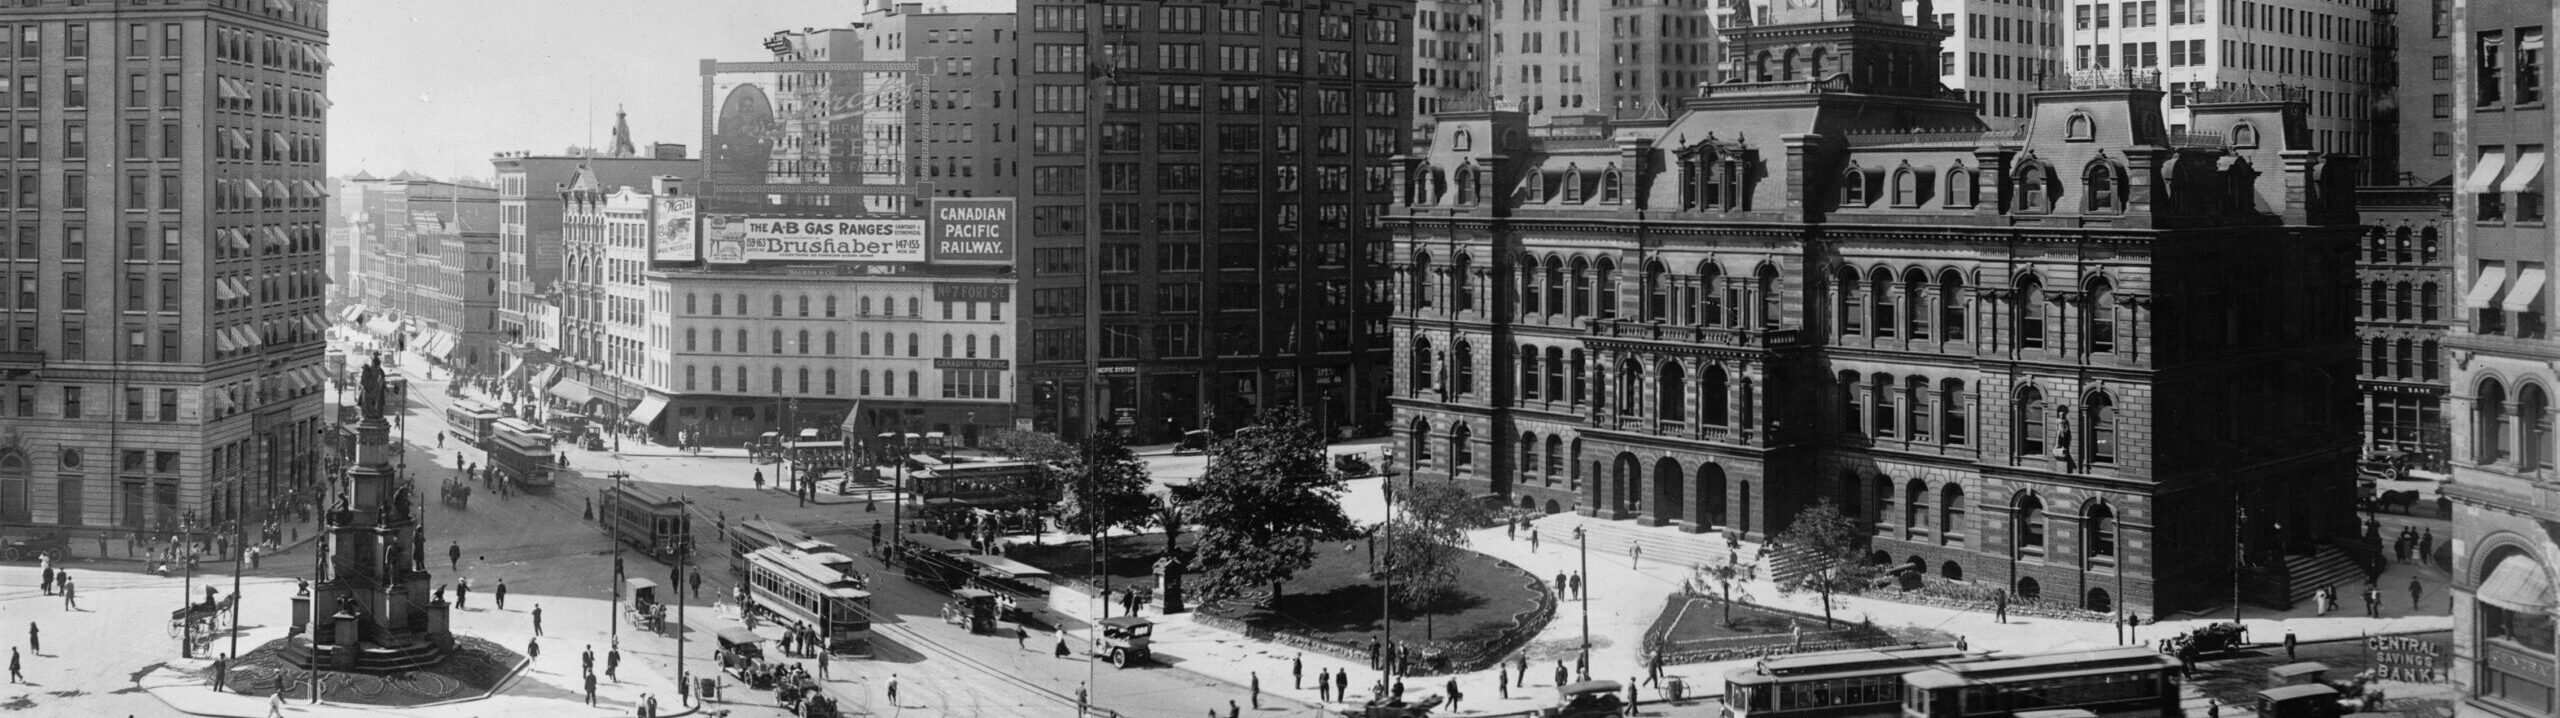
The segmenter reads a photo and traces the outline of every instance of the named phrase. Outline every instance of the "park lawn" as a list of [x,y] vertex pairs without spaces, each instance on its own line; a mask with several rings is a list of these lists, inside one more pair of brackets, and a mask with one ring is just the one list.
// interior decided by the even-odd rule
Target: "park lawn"
[[1799,622],[1807,633],[1826,629],[1819,616],[1807,617],[1785,612],[1766,609],[1747,603],[1733,605],[1731,626],[1724,622],[1724,608],[1720,602],[1706,597],[1688,598],[1688,610],[1682,613],[1678,603],[1670,604],[1661,620],[1671,623],[1665,637],[1675,644],[1698,640],[1744,636],[1788,635]]
[[[1318,544],[1315,563],[1285,585],[1280,612],[1266,607],[1267,587],[1245,597],[1215,603],[1201,609],[1204,613],[1239,620],[1257,629],[1291,632],[1347,646],[1365,646],[1380,628],[1382,586],[1369,578],[1368,553],[1360,542]],[[1417,610],[1396,606],[1393,633],[1401,642],[1446,643],[1494,638],[1524,616],[1534,615],[1547,588],[1542,580],[1515,566],[1470,550],[1457,553],[1457,580],[1439,601]]]
[[[1154,563],[1164,555],[1165,541],[1162,532],[1113,538],[1109,542],[1111,557],[1107,570],[1113,587],[1132,585],[1154,585]],[[1073,543],[1034,545],[1016,544],[1006,547],[1006,557],[1035,566],[1061,577],[1096,583],[1093,544],[1079,540]],[[1177,545],[1187,550],[1196,542],[1196,532],[1185,532],[1176,538]]]

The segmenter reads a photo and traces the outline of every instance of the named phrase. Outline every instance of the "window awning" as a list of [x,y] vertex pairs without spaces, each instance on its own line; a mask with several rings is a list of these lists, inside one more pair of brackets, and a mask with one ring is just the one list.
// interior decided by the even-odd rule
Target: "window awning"
[[244,152],[253,151],[254,149],[245,132],[232,129],[224,129],[223,134],[234,151]]
[[359,320],[365,312],[366,306],[359,304],[353,304],[343,308],[340,316],[342,320],[352,322]]
[[2522,270],[2511,289],[2509,289],[2501,305],[2504,310],[2510,312],[2532,312],[2538,309],[2538,295],[2545,285],[2547,278],[2546,270],[2538,268]]
[[565,379],[545,390],[549,395],[563,400],[577,406],[583,406],[592,400],[593,396],[589,387],[581,381],[574,379]]
[[279,153],[283,153],[290,147],[291,143],[290,139],[283,133],[279,131],[270,131],[269,137],[273,151]]
[[645,425],[651,423],[662,412],[669,402],[667,398],[653,395],[643,399],[627,418],[633,423]]
[[237,351],[238,347],[229,328],[217,328],[213,334],[216,348],[221,351],[226,352]]
[[279,199],[287,199],[290,193],[284,181],[280,179],[267,179],[268,186],[273,196]]
[[2489,266],[2483,268],[2470,289],[2465,295],[2464,304],[2469,309],[2486,309],[2491,306],[2491,302],[2497,295],[2505,278],[2505,269],[2501,266]]
[[558,365],[552,365],[544,368],[534,377],[533,387],[537,389],[548,389],[560,375],[561,369]]
[[236,298],[245,299],[253,298],[254,294],[244,280],[234,278],[228,280],[231,284],[232,289],[235,294]]
[[387,340],[397,334],[399,330],[399,323],[384,317],[374,317],[365,324],[365,328],[379,339]]
[[245,194],[252,198],[263,198],[263,193],[257,180],[241,180],[241,186]]
[[2539,178],[2546,160],[2546,153],[2538,148],[2521,153],[2513,167],[2508,170],[2506,178],[2500,185],[2499,192],[2510,193],[2528,191]]
[[2506,157],[2502,150],[2492,150],[2483,153],[2470,176],[2463,182],[2461,192],[2475,194],[2495,191],[2497,180],[2505,164]]
[[2481,601],[2512,611],[2540,614],[2549,612],[2555,606],[2552,586],[2542,567],[2530,556],[2518,554],[2503,558],[2474,594]]
[[214,288],[217,299],[223,301],[233,300],[238,298],[231,289],[227,279],[217,278],[213,283]]
[[245,233],[237,229],[226,228],[218,231],[233,250],[250,250],[251,245]]

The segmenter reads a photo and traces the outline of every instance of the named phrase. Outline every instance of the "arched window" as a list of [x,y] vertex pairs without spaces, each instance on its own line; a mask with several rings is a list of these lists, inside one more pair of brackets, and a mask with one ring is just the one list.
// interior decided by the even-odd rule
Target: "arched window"
[[1939,501],[1939,518],[1940,544],[1963,546],[1965,539],[1965,520],[1964,491],[1960,484],[1950,482],[1942,489]]
[[2235,148],[2255,148],[2259,143],[2259,133],[2253,123],[2246,121],[2241,121],[2234,125],[2229,135],[2231,146]]
[[1656,402],[1657,406],[1656,418],[1663,421],[1674,422],[1686,421],[1687,384],[1684,367],[1677,360],[1666,360],[1661,363]]
[[1799,51],[1793,48],[1787,48],[1782,55],[1782,62],[1779,67],[1780,76],[1776,79],[1782,81],[1791,81],[1796,79],[1797,67],[1801,61]]
[[1977,177],[1975,172],[1959,165],[1947,172],[1945,179],[1947,192],[1944,206],[1951,208],[1969,208],[1975,206],[1978,200]]
[[1553,254],[1544,259],[1542,284],[1545,296],[1544,307],[1546,313],[1551,316],[1565,312],[1568,308],[1566,294],[1569,289],[1564,271],[1564,265],[1561,259]]
[[824,340],[824,353],[831,356],[839,354],[838,334],[836,331],[830,330],[825,333]]
[[2118,213],[2124,210],[2123,190],[2127,189],[2123,171],[2112,163],[2102,160],[2093,162],[2084,170],[2084,211],[2098,213]]
[[1963,445],[1967,443],[1967,412],[1964,382],[1959,379],[1945,379],[1939,383],[1938,394],[1939,428],[1943,442],[1950,445]]
[[1728,323],[1724,314],[1726,305],[1721,294],[1725,291],[1719,267],[1712,262],[1701,262],[1697,269],[1697,323],[1706,326],[1724,326]]
[[798,316],[803,317],[809,316],[811,307],[811,300],[809,296],[805,295],[799,295],[797,299],[797,306]]
[[824,316],[830,318],[838,316],[839,306],[839,298],[834,295],[829,295],[824,298]]
[[1416,468],[1428,466],[1432,460],[1431,441],[1431,423],[1426,419],[1417,416],[1412,422],[1408,438],[1411,456]]
[[1897,207],[1916,207],[1925,200],[1923,189],[1924,176],[1906,164],[1895,172],[1893,177],[1892,204]]
[[2431,281],[2420,285],[2417,295],[2417,302],[2419,310],[2416,316],[2423,321],[2436,321],[2439,315],[2438,310],[2438,299],[2440,292],[2439,286]]
[[1523,188],[1526,196],[1523,201],[1530,203],[1543,203],[1548,200],[1545,176],[1544,172],[1532,169],[1526,173],[1523,183]]
[[922,357],[919,334],[915,333],[909,333],[908,337],[909,357]]
[[2394,350],[2395,370],[2387,375],[2377,371],[2376,376],[2388,376],[2405,379],[2417,378],[2414,365],[2416,350],[2412,340],[2404,338],[2397,341]]
[[2421,369],[2420,378],[2428,380],[2438,379],[2439,374],[2439,359],[2440,353],[2438,343],[2432,339],[2422,342],[2419,355]]
[[1563,176],[1562,201],[1571,204],[1576,204],[1584,201],[1583,180],[1582,172],[1577,168],[1568,166]]
[[838,395],[838,370],[834,368],[826,368],[823,373],[825,394],[831,396]]
[[1878,475],[1872,478],[1871,484],[1874,506],[1873,522],[1877,527],[1878,533],[1882,533],[1882,527],[1890,521],[1897,518],[1895,508],[1895,495],[1898,489],[1893,479],[1883,475]]
[[2021,492],[2013,501],[2013,526],[2015,533],[2012,540],[2018,556],[2040,556],[2044,555],[2046,532],[2046,517],[2041,499],[2033,494]]
[[2117,340],[2116,298],[2113,292],[2111,282],[2103,278],[2096,278],[2088,284],[2088,307],[2086,319],[2085,339],[2089,353],[2109,353],[2115,351]]
[[1471,429],[1465,422],[1454,422],[1451,430],[1450,441],[1453,468],[1460,470],[1472,469]]
[[783,298],[780,294],[770,295],[770,316],[776,317],[780,317],[784,315],[784,303]]
[[1927,306],[1928,295],[1931,291],[1931,283],[1927,273],[1917,268],[1911,268],[1904,273],[1900,290],[1902,295],[1901,306],[1908,325],[1908,337],[1915,340],[1925,340],[1929,338],[1932,318]]
[[1643,318],[1647,320],[1666,321],[1670,319],[1669,314],[1671,289],[1667,269],[1659,260],[1649,260],[1646,264],[1643,277],[1645,300]]
[[1868,415],[1863,409],[1862,392],[1863,376],[1856,371],[1841,371],[1836,384],[1837,390],[1838,412],[1843,422],[1843,430],[1847,433],[1856,434],[1865,433]]
[[2075,113],[2068,118],[2066,126],[2066,139],[2073,141],[2091,141],[2095,139],[2095,124],[2093,118],[2085,113]]
[[978,354],[978,337],[975,335],[968,335],[964,337],[964,358],[976,358]]
[[1623,195],[1622,176],[1617,170],[1611,169],[1603,172],[1600,179],[1600,201],[1606,204],[1617,204],[1623,202]]
[[2494,463],[2506,457],[2505,441],[2510,420],[2505,407],[2507,395],[2503,386],[2498,380],[2492,378],[2482,380],[2474,400],[2475,460],[2480,463]]
[[2017,176],[2020,200],[2016,210],[2023,213],[2043,213],[2052,211],[2055,202],[2061,194],[2058,180],[2053,175],[2051,167],[2040,162],[2029,162],[2021,168]]
[[2540,385],[2527,383],[2518,390],[2517,417],[2523,430],[2518,442],[2518,466],[2528,471],[2537,471],[2551,467],[2552,461],[2552,424],[2549,398]]
[[[785,353],[782,330],[774,329],[769,332],[770,353],[778,355]],[[776,301],[777,307],[780,302]]]
[[1854,268],[1842,265],[1831,277],[1833,283],[1835,308],[1834,313],[1841,325],[1840,330],[1845,337],[1863,334],[1867,317],[1861,294],[1863,288],[1860,276]]
[[1453,359],[1451,363],[1454,376],[1454,393],[1461,395],[1472,394],[1474,375],[1473,370],[1472,343],[1463,339],[1456,342]]
[[2116,461],[2118,428],[2111,395],[2102,391],[2092,393],[2086,398],[2083,409],[2084,420],[2087,425],[2085,455],[2091,464],[2111,464]]
[[1517,470],[1524,479],[1536,476],[1539,467],[1538,454],[1538,442],[1535,433],[1523,432],[1519,439]]
[[1928,518],[1926,503],[1929,498],[1926,483],[1920,479],[1914,478],[1907,482],[1905,490],[1902,525],[1912,532],[1914,538],[1919,538],[1920,533],[1925,531],[1929,528],[1925,522]]
[[2118,526],[2114,512],[2108,504],[2102,501],[2093,501],[2084,507],[2082,520],[2083,526],[2082,532],[2086,538],[2084,548],[2087,557],[2093,564],[2112,565],[2117,554]]
[[1596,316],[1603,318],[1613,318],[1619,315],[1619,289],[1614,260],[1606,255],[1596,259],[1594,263],[1595,277],[1598,293],[1595,310]]
[[1928,378],[1920,376],[1906,377],[1901,391],[1903,403],[1905,437],[1913,441],[1925,441],[1930,439],[1932,411],[1930,407],[1931,389]]
[[1866,172],[1853,165],[1842,173],[1840,180],[1840,207],[1845,208],[1865,208],[1872,200]]
[[1772,70],[1773,61],[1772,54],[1768,51],[1764,50],[1756,54],[1753,60],[1753,77],[1755,82],[1769,82],[1775,79]]
[[1755,272],[1755,290],[1759,304],[1759,323],[1763,329],[1774,329],[1779,327],[1784,316],[1784,305],[1786,298],[1781,295],[1784,281],[1775,265],[1763,263]]
[[797,369],[796,375],[798,392],[805,395],[810,393],[810,383],[811,373],[808,367],[802,367]]
[[2016,333],[2019,347],[2027,349],[2040,349],[2045,347],[2046,303],[2040,282],[2036,277],[2030,275],[2020,278],[2014,297],[2016,316]]
[[[866,296],[858,298],[858,315],[863,316],[868,316],[872,314],[872,298]],[[718,296],[714,294],[714,301],[715,315],[717,312],[718,300]]]
[[[2392,317],[2392,294],[2391,285],[2376,279],[2368,287],[2364,316],[2370,319],[2383,319]],[[2408,296],[2404,291],[2401,296]]]
[[1474,204],[1480,201],[1480,170],[1470,163],[1463,165],[1456,170],[1457,204]]
[[1454,133],[1452,140],[1452,149],[1458,151],[1472,151],[1472,134],[1469,130],[1460,129]]
[[1462,251],[1454,254],[1450,271],[1450,282],[1453,304],[1452,311],[1465,311],[1475,308],[1472,280],[1472,259],[1470,254]]
[[1641,364],[1632,359],[1622,362],[1615,399],[1619,413],[1633,417],[1642,404],[1644,368]]
[[2046,408],[2039,389],[2029,384],[2017,392],[2013,407],[2016,437],[2014,444],[2016,453],[2023,456],[2042,456],[2047,454],[2045,419]]
[[1538,400],[1542,397],[1541,388],[1541,376],[1539,362],[1539,349],[1532,345],[1523,344],[1519,347],[1516,360],[1519,370],[1519,394],[1523,400]]
[[1879,372],[1870,377],[1867,388],[1867,398],[1870,415],[1870,431],[1875,438],[1891,438],[1895,436],[1897,407],[1896,392],[1898,384],[1893,376]]
[[810,332],[804,329],[798,331],[797,335],[798,353],[804,355],[808,354],[812,351],[810,339]]
[[1412,341],[1409,358],[1410,362],[1409,386],[1417,394],[1428,391],[1433,388],[1435,374],[1431,343],[1427,338],[1417,336]]
[[782,367],[774,367],[769,370],[769,380],[767,386],[767,390],[774,393],[779,393],[785,390],[783,381],[784,375]]
[[1701,422],[1706,425],[1723,426],[1730,422],[1728,396],[1728,376],[1720,364],[1708,363],[1701,370],[1700,384]]
[[1431,278],[1433,267],[1431,255],[1427,252],[1416,251],[1413,256],[1409,270],[1410,276],[1411,306],[1418,309],[1433,306],[1435,293]]
[[1546,462],[1544,469],[1545,484],[1552,485],[1561,479],[1564,472],[1565,460],[1562,441],[1559,436],[1551,435],[1546,438],[1545,452]]
[[1582,400],[1583,380],[1581,363],[1582,358],[1581,349],[1572,350],[1569,362],[1563,350],[1551,347],[1546,350],[1547,389],[1545,395],[1549,401],[1568,401],[1579,404]]
[[1897,293],[1893,285],[1894,277],[1890,269],[1880,266],[1871,270],[1868,281],[1873,335],[1880,338],[1890,338],[1895,337],[1900,318],[1897,309]]
[[1969,319],[1964,298],[1964,280],[1960,273],[1951,268],[1940,272],[1938,284],[1938,324],[1944,340],[1963,341],[1967,335]]
[[1578,319],[1584,317],[1590,316],[1591,291],[1591,280],[1588,261],[1584,257],[1576,256],[1570,260],[1571,290],[1571,307],[1570,316]]

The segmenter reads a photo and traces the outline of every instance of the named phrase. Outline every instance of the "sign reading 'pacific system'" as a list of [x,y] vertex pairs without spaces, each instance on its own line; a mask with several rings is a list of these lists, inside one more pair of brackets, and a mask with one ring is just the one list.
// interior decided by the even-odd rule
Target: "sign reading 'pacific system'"
[[930,200],[930,260],[937,264],[1013,264],[1016,238],[1016,201],[1012,198],[965,198],[937,197]]

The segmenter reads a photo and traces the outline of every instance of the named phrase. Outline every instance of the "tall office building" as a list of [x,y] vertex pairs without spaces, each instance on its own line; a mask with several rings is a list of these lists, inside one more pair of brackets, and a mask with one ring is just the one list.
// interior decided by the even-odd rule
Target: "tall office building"
[[2554,392],[2560,385],[2560,339],[2551,334],[2550,274],[2560,255],[2550,227],[2549,152],[2560,140],[2552,118],[2548,39],[2554,24],[2553,2],[2456,0],[2437,6],[2437,19],[2449,21],[2453,143],[2452,271],[2459,279],[2459,321],[2447,340],[2451,385],[2452,478],[2441,492],[2458,504],[2449,559],[2453,575],[2454,683],[2461,688],[2461,715],[2543,717],[2560,709],[2560,652],[2554,649],[2560,606],[2552,590],[2560,569],[2560,483],[2555,483]]
[[[1468,69],[1489,72],[1492,97],[1539,117],[1593,114],[1634,116],[1657,110],[1666,114],[1677,110],[1679,98],[1694,94],[1696,84],[1717,81],[1720,37],[1716,27],[1732,12],[1709,0],[1669,0],[1661,2],[1570,0],[1490,0],[1489,61],[1468,64]],[[1438,92],[1426,86],[1417,92]]]
[[4,173],[6,206],[0,214],[0,386],[0,531],[59,534],[76,555],[147,532],[261,521],[296,500],[310,500],[320,461],[325,277],[322,206],[329,2],[184,0],[164,3],[13,3],[0,9],[0,54],[8,58]]
[[1027,102],[1018,105],[1033,141],[1026,159],[1031,254],[1023,281],[1031,306],[1028,393],[1035,428],[1076,437],[1103,420],[1135,432],[1140,441],[1163,441],[1186,430],[1240,426],[1265,406],[1304,406],[1331,427],[1383,430],[1389,238],[1383,224],[1390,163],[1411,141],[1412,2],[1209,4],[1154,1],[1102,5],[1025,0],[1020,7]]
[[1489,11],[1492,4],[1484,0],[1417,0],[1414,21],[1413,65],[1414,97],[1417,117],[1479,105],[1490,99],[1487,90],[1491,68]]
[[2375,119],[2389,67],[2374,62],[2374,47],[2389,28],[2385,16],[2358,4],[2321,0],[2127,0],[2106,3],[2082,0],[1958,0],[1938,3],[1905,3],[1906,13],[1932,12],[1942,25],[1959,31],[1938,54],[1938,71],[1947,86],[1964,91],[1988,124],[2015,127],[2026,115],[2029,92],[2067,86],[2067,73],[2100,70],[2158,70],[2167,91],[2162,110],[2173,133],[2193,125],[2187,105],[2203,90],[2249,91],[2273,99],[2299,98],[2308,104],[2307,129],[2317,144],[2370,157],[2391,128]]
[[2024,130],[1992,131],[1924,69],[1948,31],[1926,18],[1913,26],[1887,5],[1775,2],[1725,34],[1727,52],[1757,79],[1711,85],[1677,114],[1530,133],[1526,114],[1509,110],[1444,115],[1399,172],[1395,389],[1398,464],[1421,480],[1452,479],[1518,506],[1756,537],[1782,532],[1799,510],[1827,500],[1855,519],[1909,581],[1961,583],[2067,608],[2155,615],[2229,601],[2235,580],[2253,603],[2291,605],[2325,582],[2353,579],[2369,556],[2353,511],[2352,271],[2354,159],[2306,142],[2304,104],[2206,95],[2192,112],[2214,132],[2173,135],[2156,112],[2163,91],[2148,72],[2089,73],[2032,96]]

